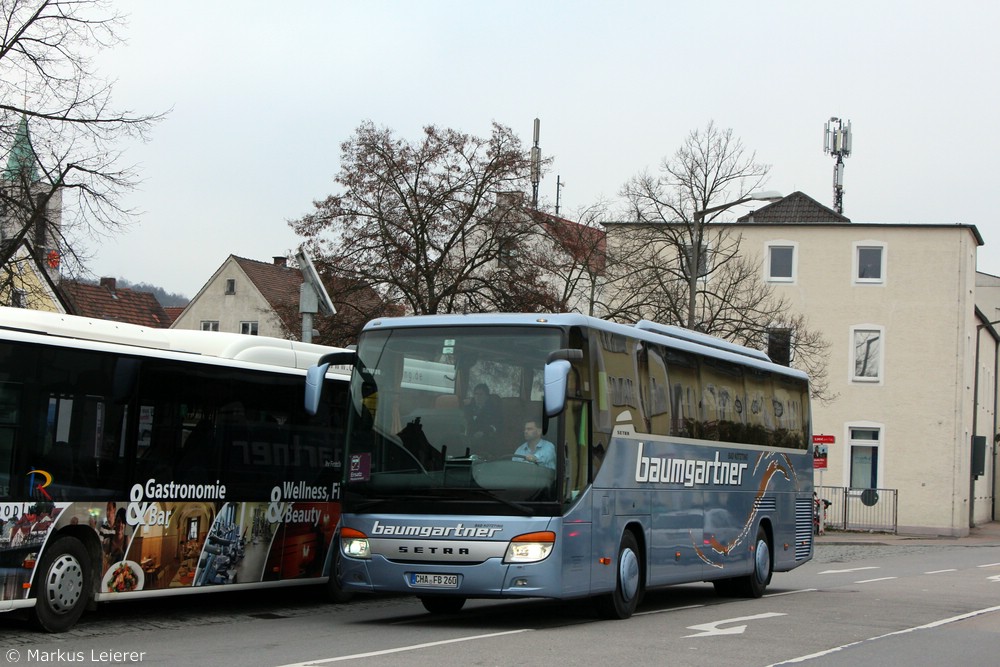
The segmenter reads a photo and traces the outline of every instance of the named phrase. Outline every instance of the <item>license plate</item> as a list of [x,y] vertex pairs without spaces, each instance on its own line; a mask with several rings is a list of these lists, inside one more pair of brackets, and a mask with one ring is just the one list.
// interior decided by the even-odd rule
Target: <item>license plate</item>
[[458,575],[451,574],[410,573],[410,585],[417,587],[444,588],[458,588]]

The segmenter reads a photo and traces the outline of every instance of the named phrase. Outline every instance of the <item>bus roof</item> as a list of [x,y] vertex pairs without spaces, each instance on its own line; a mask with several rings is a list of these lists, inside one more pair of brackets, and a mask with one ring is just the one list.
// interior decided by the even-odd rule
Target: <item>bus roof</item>
[[17,308],[0,307],[0,330],[10,330],[62,338],[148,349],[193,354],[222,359],[308,370],[322,355],[343,349],[276,338],[232,333],[174,329],[159,329],[127,323]]
[[384,328],[398,328],[448,326],[555,326],[560,327],[581,326],[656,342],[678,349],[702,354],[807,380],[808,376],[802,371],[774,363],[764,352],[719,338],[679,327],[643,320],[631,326],[576,313],[544,314],[522,313],[479,313],[470,314],[427,315],[376,319],[367,323],[362,331],[368,332]]

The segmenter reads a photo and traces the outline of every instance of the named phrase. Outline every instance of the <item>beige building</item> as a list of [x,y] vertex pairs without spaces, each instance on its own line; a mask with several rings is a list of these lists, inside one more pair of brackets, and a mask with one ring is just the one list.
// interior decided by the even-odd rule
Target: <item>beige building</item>
[[289,310],[288,303],[297,306],[294,315],[298,317],[297,308],[300,286],[303,281],[301,270],[287,266],[286,257],[275,257],[271,264],[230,255],[210,278],[174,321],[170,328],[229,332],[283,338],[297,338],[302,326],[298,321],[284,321],[281,316]]
[[[829,344],[828,378],[830,401],[813,403],[813,434],[825,436],[827,468],[816,470],[815,484],[849,489],[846,502],[856,502],[865,488],[897,491],[898,515],[893,518],[900,532],[951,535],[967,535],[970,526],[994,519],[996,511],[997,339],[991,320],[1000,320],[1000,279],[976,273],[976,254],[983,241],[975,226],[956,224],[919,225],[853,223],[798,192],[732,223],[712,225],[713,234],[741,235],[740,255],[757,258],[763,280],[808,319],[808,327],[821,331]],[[973,457],[973,434],[984,436],[985,446],[981,475]],[[614,236],[628,226],[608,226],[608,247],[614,247]]]

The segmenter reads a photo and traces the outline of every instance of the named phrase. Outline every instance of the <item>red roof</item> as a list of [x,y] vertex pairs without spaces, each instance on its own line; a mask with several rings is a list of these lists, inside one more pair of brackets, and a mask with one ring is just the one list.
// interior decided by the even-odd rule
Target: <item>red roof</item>
[[127,288],[117,288],[115,278],[102,278],[100,286],[69,280],[62,280],[58,287],[64,296],[70,314],[99,319],[130,323],[155,328],[168,328],[171,322],[170,318],[152,293],[135,291]]
[[281,306],[292,304],[298,309],[300,286],[304,281],[301,271],[296,268],[288,267],[284,261],[267,263],[231,255],[234,261],[238,264],[271,307],[283,320],[289,331],[295,331],[298,325],[297,321],[288,321],[283,314],[287,309]]
[[553,240],[563,247],[576,261],[585,264],[593,271],[599,273],[603,272],[605,266],[606,246],[606,234],[604,230],[575,222],[570,220],[546,213],[535,211],[536,218],[546,230]]

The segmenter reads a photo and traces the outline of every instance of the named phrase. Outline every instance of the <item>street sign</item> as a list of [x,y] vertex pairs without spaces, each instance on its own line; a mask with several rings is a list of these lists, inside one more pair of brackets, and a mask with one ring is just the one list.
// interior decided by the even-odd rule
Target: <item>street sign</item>
[[814,469],[826,469],[828,460],[828,445],[835,443],[835,436],[822,434],[812,435],[813,444],[814,462]]

